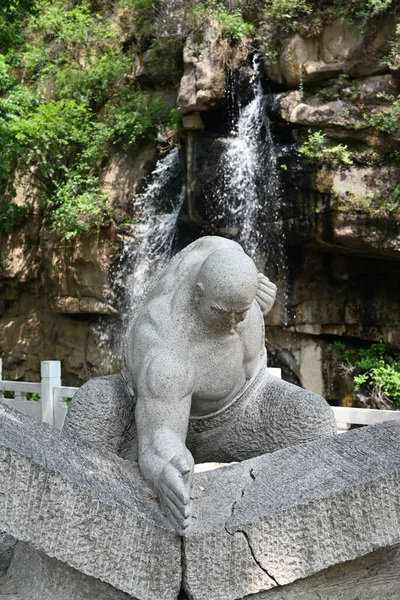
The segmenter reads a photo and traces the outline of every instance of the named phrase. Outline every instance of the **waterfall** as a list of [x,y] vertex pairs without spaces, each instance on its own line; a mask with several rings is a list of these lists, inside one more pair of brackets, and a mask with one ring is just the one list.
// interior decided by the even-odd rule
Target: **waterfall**
[[159,275],[171,255],[176,226],[177,218],[184,199],[185,191],[183,184],[177,147],[159,160],[151,176],[151,180],[143,192],[135,197],[132,204],[135,214],[139,215],[138,221],[130,226],[130,231],[126,233],[120,258],[118,273],[114,280],[115,286],[126,292],[125,307],[123,314],[124,322],[129,322],[137,310],[142,299],[153,282]]
[[241,243],[247,253],[258,263],[261,258],[261,253],[265,251],[267,261],[281,262],[278,255],[282,247],[280,219],[280,182],[275,151],[270,129],[270,123],[266,112],[267,98],[264,94],[261,83],[259,59],[256,55],[253,64],[253,74],[250,81],[253,99],[246,105],[240,107],[235,84],[228,85],[228,114],[231,121],[229,135],[222,140],[224,147],[218,168],[217,187],[213,193],[213,202],[217,209],[213,221],[217,223],[219,231],[226,229],[227,233]]
[[159,160],[143,192],[133,198],[131,207],[135,217],[133,223],[127,226],[122,237],[122,247],[118,263],[114,266],[112,276],[115,302],[120,315],[119,322],[113,326],[101,324],[96,330],[105,366],[106,361],[115,363],[120,358],[121,344],[128,326],[138,309],[149,288],[158,276],[171,256],[178,215],[185,197],[185,189],[179,160],[178,149],[175,148]]

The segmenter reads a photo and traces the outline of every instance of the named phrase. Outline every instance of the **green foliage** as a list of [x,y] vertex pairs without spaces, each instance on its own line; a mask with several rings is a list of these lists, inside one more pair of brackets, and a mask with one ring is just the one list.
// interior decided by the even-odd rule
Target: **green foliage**
[[19,157],[23,154],[24,150],[17,137],[17,130],[19,125],[28,113],[38,105],[34,94],[29,90],[20,85],[11,75],[11,70],[4,56],[0,54],[0,147],[2,151],[0,165],[0,194],[13,193],[12,184],[12,175],[15,169]]
[[237,43],[241,38],[247,37],[252,38],[255,34],[255,28],[253,24],[244,20],[242,12],[238,9],[231,11],[221,2],[214,0],[204,0],[195,4],[191,14],[187,16],[188,20],[192,23],[192,30],[199,35],[203,32],[204,27],[217,24],[219,28],[220,37]]
[[152,96],[147,92],[140,90],[134,91],[127,89],[123,96],[123,101],[120,105],[110,108],[109,121],[112,125],[116,141],[125,147],[132,145],[138,138],[152,137],[154,138],[157,128],[164,126],[174,129],[178,122],[176,110],[172,110],[167,107],[161,98],[156,96]]
[[91,114],[87,104],[80,104],[73,100],[51,100],[38,105],[40,106],[24,119],[20,119],[15,125],[16,139],[25,149],[24,155],[20,157],[20,161],[26,168],[34,167],[34,178],[43,195],[45,200],[49,201],[56,189],[59,181],[64,179],[65,175],[82,154],[84,148],[91,140],[91,135],[93,127],[90,121]]
[[313,6],[306,0],[266,0],[263,13],[263,21],[269,23],[273,23],[275,29],[279,29],[287,34],[297,30],[302,22],[313,12]]
[[355,354],[355,349],[347,344],[340,341],[336,341],[331,344],[327,344],[326,347],[327,353],[333,355],[337,360],[346,362],[351,364],[355,359],[356,355]]
[[368,125],[373,127],[382,133],[389,134],[393,133],[400,128],[400,98],[393,101],[393,96],[388,98],[392,100],[392,104],[389,108],[371,113],[369,115],[365,115],[364,118]]
[[365,1],[357,0],[349,3],[350,5],[347,10],[349,10],[350,14],[355,17],[363,20],[367,20],[386,11],[393,5],[395,0],[369,0]]
[[330,145],[326,139],[326,134],[319,130],[312,132],[312,130],[308,130],[308,137],[302,144],[298,151],[299,155],[313,162],[325,160],[336,164],[349,165],[353,164],[352,154],[347,145],[342,144]]
[[27,393],[26,395],[26,399],[29,401],[37,402],[40,401],[40,396],[38,393],[34,392],[30,393]]
[[108,201],[108,195],[100,192],[98,178],[93,178],[85,179],[77,173],[69,176],[65,183],[57,189],[53,199],[53,204],[56,208],[51,212],[51,224],[54,229],[64,233],[67,240],[75,237],[80,234],[90,231],[97,231],[110,220],[113,214],[112,209]]
[[178,86],[183,72],[183,38],[179,37],[165,37],[154,40],[151,44],[150,49],[147,53],[146,69],[150,77],[160,85],[167,86]]
[[135,36],[140,46],[147,46],[154,36],[155,32],[154,27],[159,3],[155,0],[124,0],[121,4],[121,6],[129,11],[132,15],[133,20],[135,24]]
[[[25,29],[25,44],[20,55],[0,56],[0,145],[3,151],[0,166],[0,193],[12,198],[14,173],[27,174],[37,190],[41,208],[48,224],[70,238],[85,232],[95,230],[108,223],[113,216],[113,211],[106,196],[101,193],[99,175],[112,145],[130,146],[142,138],[155,138],[165,130],[167,137],[180,126],[176,112],[167,107],[161,98],[141,89],[133,79],[133,56],[124,52],[115,23],[91,12],[88,0],[76,3],[71,0],[37,0],[37,14],[30,18]],[[182,55],[182,40],[163,40],[153,42],[154,61],[163,72],[166,84],[172,52]],[[154,16],[157,3],[144,0],[126,0],[125,7],[131,5],[139,26],[142,21]],[[19,218],[19,208],[8,199],[3,208],[0,223],[0,230],[8,234]],[[24,78],[25,86],[11,74],[17,65]]]
[[337,195],[337,208],[340,212],[359,211],[372,215],[384,215],[389,213],[396,214],[400,213],[400,185],[396,185],[390,193],[383,193],[379,189],[368,195],[360,197],[347,192],[344,199],[340,196],[340,191]]
[[0,232],[7,233],[7,234],[12,232],[22,213],[23,212],[21,207],[12,202],[7,202],[7,201],[0,204]]
[[37,4],[36,0],[2,0],[0,6],[0,52],[6,53],[12,50],[22,42],[22,32],[24,20],[28,14],[35,14],[37,11]]
[[[264,0],[261,18],[261,26],[259,32],[260,45],[265,59],[270,62],[276,62],[281,41],[288,35],[298,33],[305,38],[320,35],[324,25],[335,19],[341,19],[354,25],[355,31],[360,33],[365,29],[372,18],[384,14],[398,15],[400,11],[400,6],[397,0],[352,0],[346,3],[342,0],[291,0]],[[396,55],[400,41],[400,25],[398,33],[390,48],[388,61]]]
[[218,8],[216,15],[219,22],[220,21],[222,38],[232,41],[238,41],[244,37],[254,37],[255,29],[253,25],[244,21],[241,11],[237,10],[231,13],[224,7],[222,6]]
[[337,360],[347,363],[357,368],[352,372],[355,390],[358,390],[362,386],[367,386],[371,389],[377,386],[385,396],[396,404],[400,406],[400,361],[390,358],[386,358],[387,348],[381,337],[376,342],[366,347],[359,348],[337,341],[327,346],[327,351],[335,356]]

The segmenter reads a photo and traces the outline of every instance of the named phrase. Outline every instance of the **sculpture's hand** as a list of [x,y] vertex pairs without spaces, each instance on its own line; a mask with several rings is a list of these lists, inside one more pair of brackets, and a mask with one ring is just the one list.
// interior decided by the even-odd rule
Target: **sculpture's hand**
[[263,314],[266,315],[271,309],[274,303],[276,295],[277,289],[276,285],[269,280],[264,274],[260,273],[258,275],[258,289],[256,295],[256,299],[260,307]]
[[159,484],[159,488],[161,509],[173,525],[174,524],[179,535],[185,535],[187,529],[189,525],[191,513],[190,502],[190,494],[193,476],[194,463],[192,455],[187,450],[186,455],[175,455],[165,466],[161,473]]

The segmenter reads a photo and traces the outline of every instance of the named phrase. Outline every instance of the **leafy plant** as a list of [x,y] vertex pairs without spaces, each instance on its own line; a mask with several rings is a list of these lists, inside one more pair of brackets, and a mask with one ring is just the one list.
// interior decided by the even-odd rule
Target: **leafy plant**
[[150,95],[149,93],[142,90],[131,91],[128,88],[122,96],[124,101],[118,106],[110,107],[110,111],[108,121],[111,125],[113,129],[115,137],[115,141],[121,144],[125,147],[134,143],[137,139],[152,136],[154,139],[157,128],[163,126],[175,128],[178,122],[176,110],[168,108],[164,102],[160,97]]
[[93,178],[89,180],[84,180],[78,173],[68,179],[65,184],[60,186],[57,190],[54,197],[53,203],[56,207],[51,214],[51,224],[54,229],[64,233],[67,240],[75,237],[80,234],[90,231],[97,231],[110,220],[113,212],[108,200],[108,195],[100,192],[97,178]]
[[349,165],[353,164],[352,154],[347,145],[342,144],[330,145],[327,141],[326,134],[319,130],[313,132],[308,129],[308,137],[302,144],[298,151],[299,155],[311,161],[317,161],[326,160],[338,164]]
[[187,17],[191,25],[192,31],[198,35],[202,33],[205,26],[210,26],[211,23],[218,26],[220,37],[227,40],[236,42],[245,37],[254,37],[255,33],[255,28],[253,24],[244,20],[241,10],[237,9],[230,11],[223,3],[216,0],[204,0],[206,1],[196,3],[191,12]]
[[7,234],[12,232],[17,222],[23,211],[21,207],[16,204],[12,202],[5,202],[0,205],[0,231]]
[[327,351],[331,354],[339,361],[346,363],[352,368],[346,370],[352,378],[354,383],[354,390],[359,390],[361,386],[365,386],[371,395],[375,397],[381,395],[388,400],[400,406],[400,360],[395,360],[387,355],[387,348],[381,337],[376,342],[366,347],[357,348],[339,341],[337,341],[327,346]]
[[[396,131],[400,126],[400,98],[394,100],[391,107],[384,110],[380,110],[364,116],[364,118],[367,124],[375,128],[382,133],[390,134]],[[394,99],[391,96],[390,100]]]

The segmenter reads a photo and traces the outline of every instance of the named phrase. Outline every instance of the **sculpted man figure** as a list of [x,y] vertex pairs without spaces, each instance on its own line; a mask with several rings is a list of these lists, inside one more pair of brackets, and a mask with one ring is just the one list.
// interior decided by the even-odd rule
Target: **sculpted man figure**
[[[163,510],[180,534],[184,534],[190,522],[190,493],[194,462],[242,460],[290,445],[334,434],[336,429],[334,416],[328,404],[321,397],[267,374],[263,315],[272,308],[277,288],[264,275],[258,274],[254,263],[236,242],[212,236],[199,239],[187,247],[172,260],[145,299],[127,335],[123,371],[123,375],[135,412],[132,443],[137,442],[137,453],[129,456],[138,460],[141,473],[157,492]],[[65,426],[66,431],[76,430],[79,412],[90,412],[90,400],[95,394],[88,389],[80,395],[85,402],[78,397],[71,407]],[[121,380],[111,383],[111,396],[118,402],[116,388],[121,389]]]

